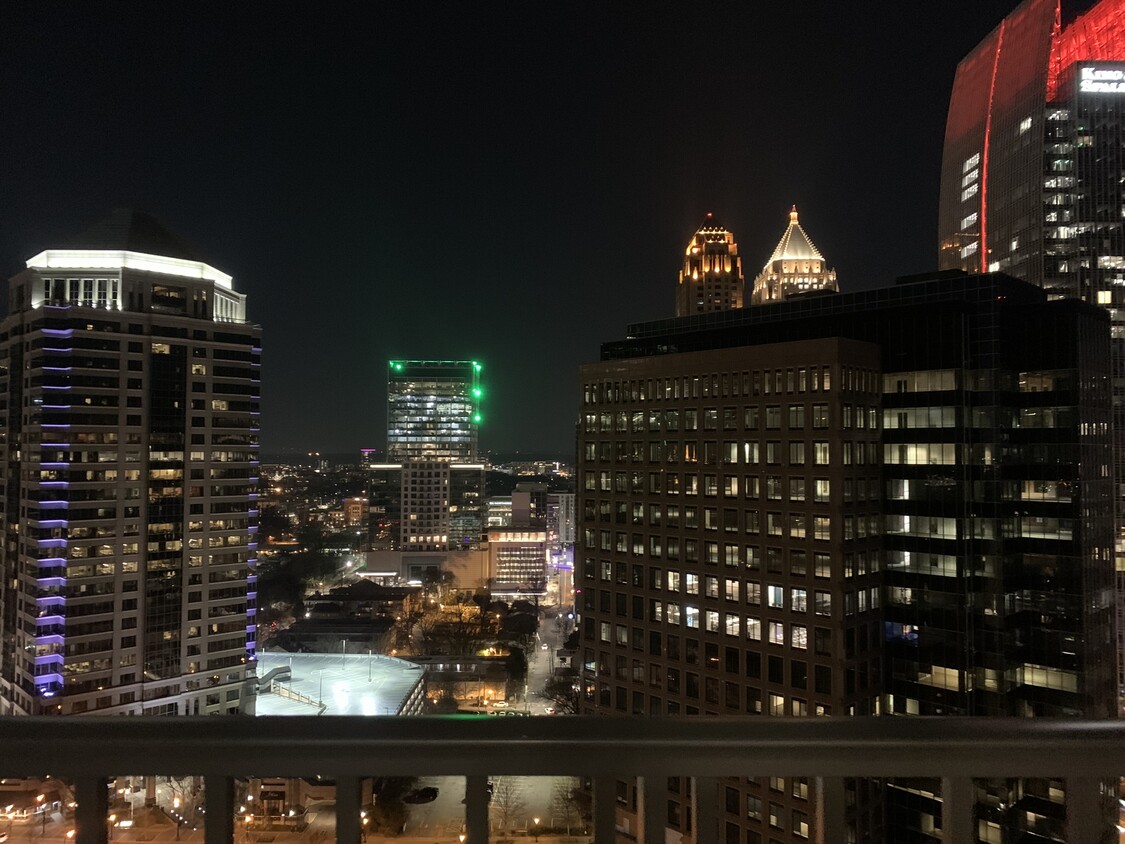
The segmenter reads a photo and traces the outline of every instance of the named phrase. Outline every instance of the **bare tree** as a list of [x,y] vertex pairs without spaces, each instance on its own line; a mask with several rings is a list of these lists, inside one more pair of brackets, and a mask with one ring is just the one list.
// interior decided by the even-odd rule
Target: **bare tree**
[[515,778],[511,777],[498,778],[495,784],[490,807],[495,817],[497,826],[501,834],[508,829],[511,820],[526,809],[526,804],[519,789]]
[[585,826],[582,820],[581,808],[575,794],[579,786],[578,778],[560,778],[555,781],[552,794],[552,812],[558,825],[564,825],[567,830],[567,836],[571,834],[572,827],[581,829]]
[[576,674],[572,671],[564,674],[558,674],[548,677],[544,685],[543,694],[554,701],[557,711],[562,714],[578,714],[580,699],[576,686],[578,679]]

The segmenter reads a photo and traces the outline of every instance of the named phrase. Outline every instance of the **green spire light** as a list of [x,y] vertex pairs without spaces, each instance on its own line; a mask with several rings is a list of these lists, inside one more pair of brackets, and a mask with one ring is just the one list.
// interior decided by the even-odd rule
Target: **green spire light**
[[389,363],[392,368],[397,371],[403,371],[403,366],[402,362],[396,361],[390,361]]
[[475,423],[480,423],[482,420],[482,415],[479,413],[475,413],[472,418]]
[[481,398],[483,394],[483,390],[479,386],[472,389],[472,395],[476,398]]

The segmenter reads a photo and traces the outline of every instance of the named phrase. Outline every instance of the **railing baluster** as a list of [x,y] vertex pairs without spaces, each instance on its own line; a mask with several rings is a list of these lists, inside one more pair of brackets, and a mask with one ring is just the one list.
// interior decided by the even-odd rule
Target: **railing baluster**
[[699,844],[717,844],[720,839],[719,820],[719,780],[714,777],[695,777],[693,787],[695,809],[694,818],[695,841]]
[[77,803],[75,818],[76,840],[77,844],[106,844],[108,835],[107,817],[108,807],[108,780],[103,777],[84,777],[75,779],[75,799]]
[[666,837],[665,830],[667,823],[667,777],[661,776],[646,775],[638,781],[641,791],[641,805],[643,844],[664,844]]
[[488,809],[489,805],[488,784],[488,777],[483,775],[474,775],[465,777],[465,814],[466,844],[487,844],[489,837]]
[[976,796],[972,778],[956,777],[942,779],[942,844],[958,844],[976,839],[973,827],[973,815]]
[[359,777],[336,777],[336,838],[337,844],[360,844],[362,825],[360,816],[361,808],[361,781]]
[[593,779],[594,800],[593,813],[594,839],[595,844],[614,844],[616,836],[616,779],[609,775]]
[[205,776],[204,781],[205,809],[205,844],[233,844],[234,812],[234,778],[217,776]]
[[844,780],[838,777],[817,777],[815,781],[816,795],[816,844],[845,844],[846,834]]
[[1071,777],[1066,779],[1066,840],[1071,844],[1096,844],[1101,840],[1100,835],[1105,817],[1102,811],[1100,782],[1097,778],[1079,777]]

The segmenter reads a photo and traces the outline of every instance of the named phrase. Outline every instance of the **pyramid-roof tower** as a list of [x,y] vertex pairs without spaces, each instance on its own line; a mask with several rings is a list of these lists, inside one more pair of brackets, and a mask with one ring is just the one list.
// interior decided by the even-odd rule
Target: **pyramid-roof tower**
[[809,259],[824,260],[823,256],[813,243],[799,223],[798,212],[794,204],[790,212],[790,223],[770,258],[769,263],[780,260],[795,260]]

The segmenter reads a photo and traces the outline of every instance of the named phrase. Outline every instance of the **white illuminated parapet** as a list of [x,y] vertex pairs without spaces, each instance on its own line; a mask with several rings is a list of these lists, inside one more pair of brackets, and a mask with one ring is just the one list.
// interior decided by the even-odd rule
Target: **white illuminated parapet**
[[74,249],[49,249],[27,260],[26,267],[37,269],[129,269],[211,281],[227,290],[233,290],[231,276],[201,262],[130,251]]

